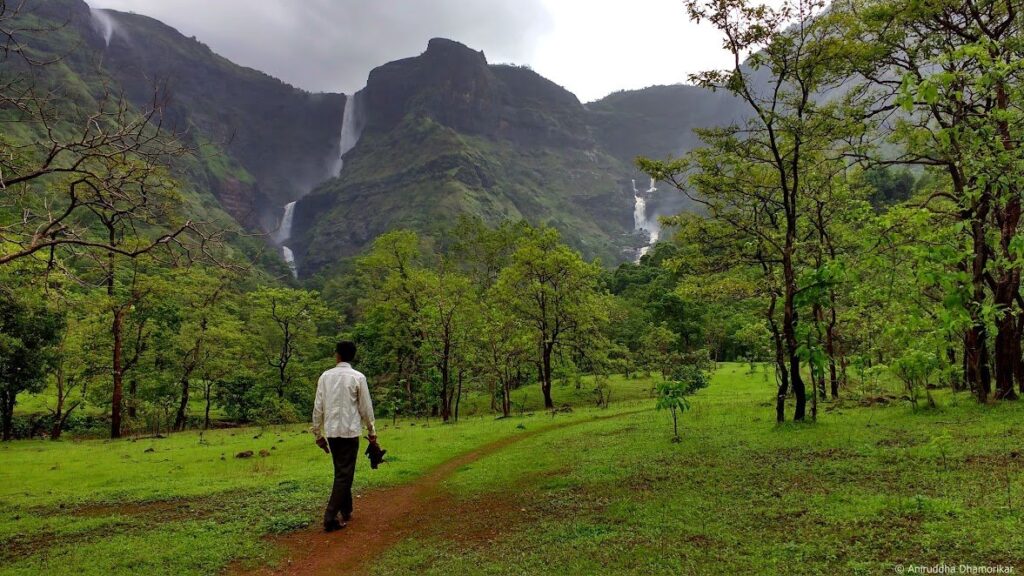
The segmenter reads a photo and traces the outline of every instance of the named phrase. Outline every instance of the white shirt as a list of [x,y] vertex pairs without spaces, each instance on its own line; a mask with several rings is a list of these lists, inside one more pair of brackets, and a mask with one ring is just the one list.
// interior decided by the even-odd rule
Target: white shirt
[[346,362],[339,362],[335,368],[325,371],[318,381],[312,417],[312,433],[317,436],[351,438],[360,436],[364,423],[371,435],[375,435],[374,418],[372,403],[368,389],[366,377]]

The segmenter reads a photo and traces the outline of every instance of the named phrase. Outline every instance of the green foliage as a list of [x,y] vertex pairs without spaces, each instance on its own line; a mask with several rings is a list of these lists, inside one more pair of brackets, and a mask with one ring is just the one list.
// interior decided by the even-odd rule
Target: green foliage
[[253,418],[253,412],[263,395],[255,379],[248,376],[238,376],[218,382],[216,393],[217,401],[225,410],[229,418],[240,423],[250,423]]
[[914,409],[918,408],[918,396],[923,388],[930,408],[935,408],[936,404],[928,388],[929,380],[936,372],[939,366],[939,362],[935,354],[915,349],[909,349],[896,359],[892,366],[892,371],[904,384],[909,398]]
[[31,300],[22,295],[11,293],[5,288],[0,290],[0,415],[3,427],[3,440],[10,440],[12,435],[12,419],[18,395],[25,392],[40,391],[45,384],[47,371],[55,361],[53,347],[59,340],[64,318],[44,302]]
[[681,438],[678,429],[678,417],[684,412],[690,409],[690,404],[686,397],[708,386],[708,375],[696,365],[684,365],[676,368],[673,373],[672,379],[658,383],[656,390],[657,397],[656,410],[670,410],[673,420],[674,442],[680,442]]

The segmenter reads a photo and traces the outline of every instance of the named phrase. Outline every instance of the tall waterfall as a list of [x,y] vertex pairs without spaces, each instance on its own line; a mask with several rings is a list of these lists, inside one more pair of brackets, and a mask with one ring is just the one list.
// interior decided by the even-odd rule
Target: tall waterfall
[[285,205],[284,213],[279,226],[273,237],[274,241],[279,244],[282,244],[288,240],[291,236],[292,226],[296,201],[292,201]]
[[284,242],[288,241],[291,237],[292,226],[294,217],[294,209],[297,201],[293,201],[285,205],[284,213],[279,226],[273,237],[274,241],[281,246],[282,257],[288,265],[294,278],[297,277],[297,268],[293,252]]
[[90,8],[90,13],[95,25],[104,38],[105,44],[109,47],[115,28],[115,23],[112,17],[105,11],[92,8]]
[[[357,144],[362,131],[363,118],[360,102],[360,93],[356,92],[345,99],[339,138],[339,149],[337,157],[328,168],[327,177],[337,177],[343,168],[344,164],[343,156]],[[298,278],[298,269],[293,251],[285,244],[292,236],[292,229],[296,200],[285,205],[283,215],[277,230],[272,237],[273,241],[280,246],[282,257],[288,265],[294,277]]]
[[634,229],[639,232],[643,232],[647,234],[649,238],[648,244],[640,249],[637,259],[648,253],[651,248],[658,241],[660,234],[660,225],[656,218],[652,220],[647,215],[646,197],[651,195],[657,192],[656,183],[655,179],[651,178],[649,187],[646,191],[641,192],[637,189],[635,180],[632,180],[632,186],[634,194]]
[[356,92],[346,98],[339,140],[339,154],[332,167],[330,176],[334,177],[339,176],[344,165],[344,155],[356,145],[362,132],[362,118],[360,102],[361,100],[360,93]]
[[286,246],[282,246],[282,256],[289,268],[294,278],[298,278],[298,273],[297,266],[295,262],[294,254],[290,248]]

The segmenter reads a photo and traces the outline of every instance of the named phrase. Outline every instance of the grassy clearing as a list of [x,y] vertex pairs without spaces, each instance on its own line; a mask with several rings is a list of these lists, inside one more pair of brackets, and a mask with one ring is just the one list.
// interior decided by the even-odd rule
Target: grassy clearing
[[[211,574],[238,557],[257,564],[273,561],[274,551],[261,541],[263,535],[290,531],[314,523],[329,489],[330,460],[313,445],[305,425],[236,429],[112,441],[17,441],[0,447],[0,575],[55,574]],[[359,491],[405,482],[453,456],[490,441],[550,425],[639,407],[636,402],[619,402],[607,410],[590,409],[592,394],[589,389],[565,385],[554,388],[557,402],[579,407],[572,413],[552,416],[540,410],[540,390],[521,390],[523,414],[506,420],[483,414],[487,402],[469,398],[459,425],[443,425],[436,419],[380,421],[382,442],[389,451],[388,464],[373,472],[361,461],[355,489]],[[643,398],[652,385],[650,379],[628,380],[620,378],[613,381],[613,398]],[[236,459],[234,454],[249,450],[258,454],[250,459]]]
[[669,415],[647,413],[573,427],[559,434],[556,442],[543,434],[460,470],[448,483],[449,490],[463,498],[489,497],[513,502],[515,512],[499,535],[476,541],[450,539],[444,530],[405,541],[376,565],[374,574],[820,574],[891,574],[895,565],[958,564],[1024,566],[1024,534],[1021,530],[1024,457],[1020,453],[1024,429],[1024,405],[977,406],[971,399],[939,392],[940,410],[914,413],[904,404],[883,408],[841,407],[823,411],[817,424],[774,426],[769,384],[735,365],[718,370],[710,387],[693,398],[693,409],[684,416],[684,442],[672,445]]
[[[775,426],[771,382],[761,370],[751,375],[747,366],[723,365],[683,417],[683,443],[672,444],[669,414],[647,411],[538,434],[462,468],[446,481],[445,488],[471,506],[490,502],[490,514],[449,514],[388,552],[373,568],[375,574],[727,574],[731,573],[890,574],[894,564],[962,563],[1024,567],[1021,496],[1024,491],[1024,405],[978,406],[971,398],[938,391],[939,410],[914,412],[904,403],[866,408],[851,402],[823,405],[818,424]],[[0,575],[55,574],[211,574],[238,557],[257,565],[273,562],[275,553],[260,537],[303,527],[315,520],[326,493],[331,466],[300,426],[276,428],[224,430],[159,439],[69,442],[17,442],[0,449]],[[361,462],[357,490],[406,482],[454,455],[493,440],[548,425],[653,406],[652,380],[615,378],[610,410],[593,409],[592,384],[555,386],[556,402],[576,404],[575,412],[553,417],[537,410],[539,391],[522,390],[525,415],[505,420],[476,416],[487,404],[476,397],[464,402],[463,421],[455,426],[405,421],[383,423],[382,440],[394,456],[388,465],[371,472]],[[235,452],[263,449],[271,456],[238,460]]]

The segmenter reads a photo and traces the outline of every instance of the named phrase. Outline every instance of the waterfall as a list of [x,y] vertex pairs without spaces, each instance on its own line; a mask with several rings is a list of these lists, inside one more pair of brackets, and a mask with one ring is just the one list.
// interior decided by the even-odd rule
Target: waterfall
[[[345,99],[339,138],[339,150],[338,155],[329,168],[328,177],[337,177],[340,173],[344,164],[343,158],[357,143],[361,134],[363,121],[358,91]],[[282,256],[294,277],[298,278],[298,269],[293,251],[285,244],[292,236],[292,230],[296,200],[285,205],[283,214],[277,230],[272,236],[273,242],[280,247]]]
[[115,23],[112,17],[105,11],[92,8],[90,8],[90,13],[96,27],[103,37],[107,47],[109,47],[115,28]]
[[640,194],[636,187],[635,180],[632,180],[632,186],[634,194],[634,229],[637,231],[641,231],[646,230],[647,226],[646,205],[646,201]]
[[274,242],[280,245],[283,258],[291,271],[293,277],[297,277],[298,273],[293,251],[283,243],[290,240],[296,202],[292,201],[285,205],[284,212],[278,228],[273,237]]
[[343,168],[344,164],[344,155],[352,149],[358,142],[362,129],[362,118],[360,102],[360,93],[356,92],[346,98],[339,140],[339,154],[332,166],[330,176],[337,177]]
[[298,278],[298,273],[297,266],[295,262],[294,254],[290,248],[286,246],[281,247],[282,252],[282,256],[289,268],[293,277]]
[[285,205],[283,216],[278,228],[273,237],[274,241],[278,244],[282,244],[286,241],[291,238],[292,225],[294,216],[294,210],[296,201],[292,201]]
[[647,212],[646,197],[652,195],[657,191],[655,178],[651,178],[649,187],[646,191],[641,192],[637,189],[635,180],[632,180],[632,187],[634,195],[634,229],[638,232],[642,232],[648,235],[649,239],[647,245],[641,248],[638,254],[637,260],[648,252],[658,240],[660,236],[660,225],[656,218],[652,220],[648,218]]

